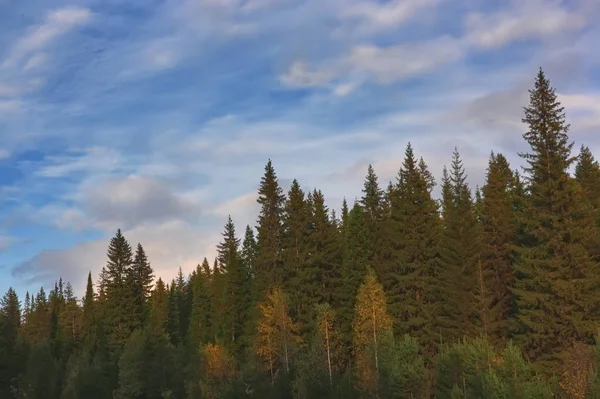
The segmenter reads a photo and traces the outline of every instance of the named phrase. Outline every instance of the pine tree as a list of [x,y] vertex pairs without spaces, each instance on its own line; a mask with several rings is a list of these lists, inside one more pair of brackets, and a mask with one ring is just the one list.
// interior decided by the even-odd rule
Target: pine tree
[[394,329],[397,335],[410,334],[419,334],[421,341],[431,347],[439,335],[435,330],[436,287],[431,280],[437,269],[438,254],[437,250],[440,237],[440,222],[437,204],[431,195],[432,185],[428,179],[429,174],[424,161],[419,167],[410,142],[406,149],[404,162],[399,173],[395,196],[392,205],[391,217],[388,222],[390,234],[393,238],[393,258],[382,267],[382,280],[389,302],[389,308],[394,324]]
[[457,148],[453,155],[451,175],[444,169],[442,192],[442,203],[443,231],[440,241],[440,271],[435,283],[440,287],[440,298],[444,300],[437,318],[438,322],[440,337],[451,342],[464,336],[476,336],[480,331],[480,324],[478,310],[480,257],[480,227],[477,222],[470,190],[466,181],[466,175]]
[[497,154],[492,153],[490,157],[486,181],[482,189],[481,210],[480,217],[483,230],[483,242],[481,258],[482,280],[484,291],[481,297],[481,319],[484,332],[494,343],[504,343],[508,337],[507,322],[513,310],[513,300],[510,288],[513,283],[512,265],[514,256],[512,247],[516,239],[516,214],[513,207],[514,201],[513,194],[514,176],[506,159],[502,154]]
[[567,171],[576,159],[571,154],[573,145],[567,135],[569,127],[565,120],[564,110],[543,71],[540,69],[530,94],[530,104],[526,107],[523,122],[527,124],[529,130],[522,135],[531,147],[530,153],[519,154],[527,161],[526,173],[529,193],[527,219],[522,221],[530,241],[527,246],[517,247],[516,279],[514,292],[519,310],[517,316],[520,328],[518,332],[525,348],[527,356],[551,367],[558,364],[556,356],[561,350],[571,345],[574,340],[592,340],[598,313],[599,293],[598,288],[598,264],[593,261],[586,248],[586,239],[597,234],[593,213],[583,198],[583,192]]
[[382,354],[389,350],[393,342],[392,321],[387,311],[387,306],[384,291],[373,270],[369,269],[364,281],[360,286],[356,301],[353,324],[353,348],[355,359],[355,364],[359,388],[367,396],[378,397],[380,373],[380,361]]
[[261,209],[258,220],[257,230],[258,234],[257,241],[257,250],[255,270],[255,295],[256,300],[260,300],[265,293],[275,284],[281,281],[281,256],[280,249],[282,226],[283,209],[285,197],[279,183],[274,169],[270,160],[265,167],[265,173],[261,180],[257,202],[261,205]]

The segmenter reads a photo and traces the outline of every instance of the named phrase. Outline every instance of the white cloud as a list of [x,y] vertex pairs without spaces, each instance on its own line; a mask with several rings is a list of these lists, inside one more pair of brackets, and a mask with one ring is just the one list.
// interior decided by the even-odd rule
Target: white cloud
[[279,77],[284,86],[293,87],[318,87],[328,84],[333,77],[333,73],[331,71],[315,69],[311,70],[308,64],[303,61],[298,61],[293,63],[287,72]]
[[364,45],[355,47],[349,57],[349,64],[359,71],[363,71],[371,75],[380,83],[389,83],[407,77],[424,73],[435,69],[447,63],[458,60],[463,54],[464,49],[459,41],[451,37],[442,37],[431,41],[419,43],[402,44],[388,47],[380,47],[373,45]]
[[3,67],[14,66],[18,63],[25,57],[35,51],[40,50],[46,47],[54,40],[60,36],[79,26],[86,24],[91,18],[92,14],[88,9],[75,7],[68,7],[56,10],[48,13],[45,21],[41,24],[31,27],[27,33],[13,46],[8,57],[3,63]]
[[10,158],[11,154],[8,150],[0,148],[0,160],[5,160],[9,158]]
[[357,19],[359,22],[358,30],[363,33],[372,33],[388,29],[396,29],[418,13],[424,10],[437,5],[444,0],[392,0],[387,2],[369,1],[361,1],[344,3],[340,11],[340,16],[345,19]]
[[531,38],[543,38],[562,33],[566,31],[578,30],[584,27],[586,23],[586,19],[584,15],[569,10],[561,4],[563,2],[552,0],[537,0],[525,1],[520,0],[512,2],[512,8],[489,14],[479,13],[470,13],[465,20],[465,25],[467,32],[466,40],[476,48],[485,49],[491,49],[503,46],[512,41]]

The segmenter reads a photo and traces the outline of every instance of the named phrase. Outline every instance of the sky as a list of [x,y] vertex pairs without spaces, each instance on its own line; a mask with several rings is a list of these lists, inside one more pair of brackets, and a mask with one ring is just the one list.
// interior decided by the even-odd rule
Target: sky
[[143,243],[157,276],[170,281],[181,266],[187,274],[205,257],[212,258],[228,215],[232,217],[241,236],[247,224],[255,226],[258,211],[257,190],[267,159],[271,159],[285,190],[296,177],[305,190],[322,189],[330,208],[339,211],[344,196],[350,203],[359,197],[368,164],[372,163],[383,187],[396,176],[409,141],[438,178],[456,146],[462,155],[472,188],[482,184],[490,151],[504,153],[516,170],[523,164],[517,153],[528,149],[523,139],[522,110],[538,69],[543,66],[566,111],[576,149],[583,143],[600,155],[600,23],[600,0],[83,0],[0,0],[0,293],[12,286],[21,294],[52,286],[59,276],[71,282],[80,295],[90,270],[96,282],[110,239],[119,227],[132,245]]

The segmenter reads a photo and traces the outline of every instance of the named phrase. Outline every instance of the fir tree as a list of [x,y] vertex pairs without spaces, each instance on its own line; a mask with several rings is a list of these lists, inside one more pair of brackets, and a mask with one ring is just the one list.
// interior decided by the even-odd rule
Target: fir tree
[[93,288],[93,284],[91,275],[91,271],[88,276],[85,295],[83,299],[82,337],[84,340],[89,339],[93,339],[95,335],[96,331],[97,321],[97,316],[95,300],[95,296]]
[[167,303],[167,319],[166,328],[171,342],[175,347],[181,343],[180,320],[176,283],[174,279],[170,285],[171,286],[167,285],[166,291],[168,292]]
[[519,310],[517,316],[520,328],[518,332],[529,357],[552,366],[557,365],[556,355],[575,340],[592,340],[600,301],[598,286],[598,264],[593,261],[586,248],[586,239],[596,234],[594,214],[584,200],[582,190],[570,176],[568,170],[575,160],[571,153],[573,145],[567,135],[569,127],[565,120],[564,110],[543,71],[540,69],[530,94],[530,103],[525,109],[524,123],[528,125],[528,130],[523,136],[531,148],[529,153],[520,154],[527,162],[526,173],[529,193],[527,219],[521,220],[529,239],[528,245],[517,248],[516,279],[514,292]]

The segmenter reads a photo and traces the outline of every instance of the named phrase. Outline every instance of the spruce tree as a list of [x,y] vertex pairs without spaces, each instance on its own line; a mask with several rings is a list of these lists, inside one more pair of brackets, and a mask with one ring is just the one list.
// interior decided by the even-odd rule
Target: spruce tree
[[108,260],[106,265],[102,270],[100,286],[105,298],[103,306],[104,320],[106,331],[108,335],[110,344],[113,351],[120,351],[123,346],[136,325],[134,320],[130,316],[133,303],[130,287],[127,283],[127,278],[130,274],[133,261],[133,256],[131,247],[119,229],[110,242],[108,250]]
[[16,292],[11,287],[0,301],[0,397],[11,397],[13,389],[16,388],[17,377],[21,371],[21,359],[23,355],[19,349],[19,332],[21,325],[21,314],[20,303]]
[[370,248],[369,261],[378,273],[379,259],[383,256],[381,252],[385,249],[381,247],[385,245],[382,241],[383,235],[381,226],[385,212],[385,198],[384,193],[381,189],[378,182],[378,178],[372,166],[369,164],[367,174],[362,191],[363,195],[360,201],[364,214],[364,218],[368,233],[368,238],[370,242]]
[[193,286],[193,300],[188,337],[191,342],[196,349],[203,343],[207,343],[212,338],[211,313],[211,304],[209,288],[210,280],[210,274],[207,274],[205,267],[208,268],[208,261],[204,257],[203,266],[198,265],[193,278],[191,282]]
[[225,342],[229,342],[235,349],[236,353],[241,353],[242,346],[242,334],[244,330],[248,315],[248,305],[250,298],[250,294],[249,277],[242,263],[239,251],[240,240],[236,236],[234,224],[230,216],[222,233],[223,241],[217,245],[218,258],[220,269],[225,278],[224,297],[222,304],[224,308],[224,324]]
[[348,217],[348,227],[345,240],[346,245],[341,274],[343,287],[339,293],[340,311],[340,328],[341,338],[348,347],[351,340],[351,323],[358,289],[365,276],[370,260],[370,242],[368,238],[368,232],[364,218],[364,212],[360,204],[355,203]]
[[515,242],[517,233],[516,216],[513,205],[514,201],[513,195],[514,175],[505,157],[501,154],[492,153],[490,157],[486,180],[482,190],[481,208],[480,217],[483,230],[481,259],[483,294],[481,298],[481,318],[484,334],[490,338],[493,343],[504,343],[508,337],[508,327],[507,322],[513,311],[513,300],[510,288],[513,283],[513,276],[512,265],[514,257],[512,246]]
[[389,302],[389,310],[394,323],[394,329],[397,335],[410,334],[419,334],[421,341],[431,346],[437,339],[434,322],[435,318],[436,294],[437,289],[432,280],[437,269],[438,254],[437,250],[440,237],[440,222],[437,204],[431,195],[432,186],[428,179],[428,171],[424,163],[420,167],[409,142],[406,149],[404,162],[399,173],[395,196],[392,204],[391,217],[388,223],[390,227],[390,235],[393,239],[393,258],[384,264],[382,272],[382,280]]
[[91,275],[91,271],[88,276],[85,295],[83,299],[82,332],[82,339],[84,340],[88,339],[91,340],[95,337],[97,324],[97,314],[95,300],[95,296],[93,288],[93,284]]
[[283,262],[282,273],[282,288],[288,295],[291,316],[299,320],[303,332],[307,332],[313,301],[315,280],[316,276],[308,260],[309,252],[309,244],[308,240],[309,230],[310,205],[312,198],[307,201],[304,193],[296,179],[294,179],[288,194],[284,209],[283,230],[281,241],[281,249]]
[[154,330],[157,330],[167,332],[168,319],[169,315],[169,293],[162,279],[159,277],[151,294],[150,300],[151,304],[150,322]]
[[530,104],[525,108],[523,121],[529,128],[522,136],[531,147],[530,152],[520,154],[527,162],[526,172],[528,194],[526,219],[522,220],[529,242],[525,246],[517,247],[516,279],[514,292],[518,308],[517,319],[519,326],[518,334],[528,356],[550,367],[558,365],[557,355],[576,340],[591,341],[596,327],[600,300],[598,286],[598,263],[594,262],[586,247],[588,238],[597,234],[593,213],[583,197],[583,191],[570,175],[568,171],[575,160],[571,153],[573,144],[568,137],[569,126],[566,122],[564,110],[541,68],[530,93]]
[[261,206],[257,228],[257,248],[254,293],[255,300],[261,300],[263,296],[274,284],[281,281],[281,260],[280,245],[281,241],[283,209],[285,198],[270,159],[265,167],[265,173],[262,178],[258,193],[259,195],[257,201]]
[[480,290],[478,275],[480,267],[480,227],[477,222],[470,190],[467,184],[465,172],[457,148],[453,154],[452,166],[450,175],[444,168],[442,191],[442,202],[443,232],[439,243],[440,259],[439,264],[440,270],[435,283],[440,287],[439,294],[443,300],[437,317],[440,339],[452,341],[467,336],[479,335],[481,326],[478,311],[478,294]]
[[138,243],[132,265],[129,271],[129,287],[131,295],[132,318],[137,326],[141,326],[144,322],[147,316],[148,310],[147,302],[149,298],[154,276],[150,263],[141,244]]
[[166,291],[168,292],[167,303],[167,319],[166,328],[169,335],[170,341],[174,346],[178,346],[181,342],[180,321],[179,308],[178,303],[176,281],[172,280],[171,284],[167,286]]
[[253,229],[247,224],[244,237],[242,244],[241,253],[240,253],[242,264],[249,278],[252,280],[254,276],[254,271],[256,259],[256,241]]

